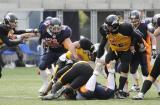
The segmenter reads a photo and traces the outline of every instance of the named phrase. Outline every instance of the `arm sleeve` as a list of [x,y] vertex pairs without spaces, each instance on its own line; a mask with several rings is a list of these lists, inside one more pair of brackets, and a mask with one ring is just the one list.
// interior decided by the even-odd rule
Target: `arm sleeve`
[[100,58],[104,53],[104,48],[107,42],[107,39],[104,37],[103,37],[100,43],[97,53],[97,58]]
[[102,25],[101,26],[99,30],[100,33],[102,37],[99,47],[97,53],[97,58],[100,58],[104,53],[104,48],[107,42],[107,38],[106,37],[108,33],[108,31],[104,24]]
[[9,38],[5,35],[4,34],[1,38],[6,45],[10,47],[13,46],[17,45],[22,42],[20,41],[22,40],[9,40]]
[[143,39],[140,32],[136,30],[133,30],[131,34],[131,42],[132,40],[131,45],[134,45],[138,43],[143,43]]
[[16,35],[27,33],[34,33],[39,32],[34,30],[36,29],[26,29],[24,30],[14,30],[14,34],[18,34]]

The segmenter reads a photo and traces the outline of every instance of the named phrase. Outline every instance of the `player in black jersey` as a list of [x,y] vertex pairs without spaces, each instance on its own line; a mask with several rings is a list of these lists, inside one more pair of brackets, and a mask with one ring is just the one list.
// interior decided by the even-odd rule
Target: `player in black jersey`
[[[29,31],[23,30],[16,30],[17,25],[17,21],[18,19],[15,14],[11,13],[7,13],[4,17],[4,20],[2,24],[0,24],[0,52],[1,53],[2,53],[5,48],[6,50],[6,47],[14,47],[20,43],[26,38],[31,37],[29,36],[34,36],[36,35],[32,33],[33,31],[34,30]],[[3,61],[1,57],[0,57],[0,77],[1,77],[2,65],[3,65],[2,63]],[[0,56],[2,55],[0,54]],[[30,33],[27,33],[28,32]]]
[[[105,44],[108,43],[109,47],[108,53],[107,53],[105,61],[107,65],[110,61],[120,59],[121,62],[120,65],[119,69],[121,73],[121,75],[119,79],[119,90],[120,96],[124,87],[124,85],[127,79],[127,75],[129,71],[129,65],[131,61],[132,55],[135,51],[134,47],[135,43],[139,43],[141,48],[141,50],[145,50],[145,49],[142,38],[138,33],[134,31],[131,24],[129,23],[123,22],[125,23],[119,23],[119,20],[117,16],[115,15],[111,15],[107,16],[105,21],[103,25],[100,28],[100,32],[102,36],[102,40],[101,40],[100,44],[96,61],[96,66],[99,66],[99,62],[98,64],[99,58],[103,55],[104,51]],[[95,74],[96,73],[98,70],[95,70]],[[98,67],[96,68],[98,69]]]

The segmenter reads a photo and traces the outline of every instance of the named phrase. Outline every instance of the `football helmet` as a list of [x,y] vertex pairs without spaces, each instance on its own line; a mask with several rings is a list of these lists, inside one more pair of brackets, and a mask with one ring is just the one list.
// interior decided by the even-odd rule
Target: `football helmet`
[[105,20],[106,28],[107,28],[109,32],[114,34],[118,33],[119,24],[119,20],[118,16],[112,14],[108,16],[107,16]]
[[62,23],[60,19],[56,17],[55,17],[51,19],[50,22],[49,28],[50,32],[56,35],[59,34],[62,28]]
[[49,16],[44,19],[46,20],[51,20],[52,18],[53,17]]
[[92,42],[87,38],[82,38],[80,41],[80,45],[84,52],[89,56],[92,61],[94,61],[96,57],[96,53],[95,48]]
[[134,27],[137,27],[140,23],[141,19],[141,15],[140,11],[136,10],[132,10],[134,11],[131,11],[130,16],[131,22]]
[[18,20],[17,16],[13,13],[7,13],[4,17],[4,24],[5,24],[9,27],[13,29],[17,27],[17,20]]
[[[160,26],[160,14],[155,14],[153,18],[152,19],[152,23],[154,27]],[[159,25],[158,26],[158,24],[159,24]]]

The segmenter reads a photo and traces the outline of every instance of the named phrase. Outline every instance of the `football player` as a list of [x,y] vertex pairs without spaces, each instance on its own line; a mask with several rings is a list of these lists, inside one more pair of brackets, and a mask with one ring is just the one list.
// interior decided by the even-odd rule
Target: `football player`
[[[138,95],[132,98],[135,100],[140,100],[144,99],[144,96],[149,89],[150,89],[152,85],[155,81],[159,75],[160,73],[159,69],[160,67],[160,54],[157,55],[159,56],[157,56],[152,69],[150,73],[146,79],[143,83],[141,91],[137,94]],[[155,22],[154,26],[156,26],[156,30],[154,31],[154,35],[157,36],[159,35],[160,30],[159,26],[160,28],[160,15],[158,14],[156,14],[153,18],[154,22]]]
[[[139,47],[137,44],[135,48],[136,48],[136,52],[134,53],[133,58],[131,62],[130,68],[130,72],[131,72],[134,84],[131,89],[132,90],[138,91],[140,90],[139,85],[138,77],[137,74],[137,70],[140,63],[143,77],[143,82],[145,79],[148,75],[148,74],[151,70],[151,55],[154,54],[155,54],[156,48],[156,39],[152,33],[151,33],[149,29],[148,24],[141,20],[141,15],[140,11],[136,10],[133,10],[132,12],[131,10],[130,17],[132,25],[136,31],[140,33],[140,34],[143,38],[144,44],[145,42],[146,52],[139,52]],[[160,87],[158,87],[158,83],[156,80],[155,83],[154,83],[159,93],[160,90]]]
[[[96,61],[96,66],[98,66],[99,66],[99,58],[103,55],[104,51],[104,48],[107,42],[108,42],[109,48],[107,55],[106,53],[105,63],[108,64],[109,64],[110,61],[120,59],[121,62],[119,67],[121,74],[120,78],[119,79],[119,93],[121,98],[121,94],[123,91],[124,85],[127,80],[128,73],[129,69],[129,65],[131,61],[132,57],[132,53],[136,52],[135,51],[134,47],[135,43],[139,43],[141,51],[145,51],[145,47],[143,43],[142,37],[136,32],[135,32],[130,23],[125,23],[127,22],[120,23],[119,20],[118,16],[112,14],[108,16],[107,16],[104,23],[100,28],[100,32],[102,36],[102,40],[101,40],[97,56]],[[97,68],[97,70],[93,70],[98,72],[98,67]]]
[[40,75],[43,81],[43,85],[42,86],[39,90],[39,92],[42,92],[46,90],[44,90],[48,85],[48,77],[46,72],[46,68],[51,68],[50,65],[54,63],[58,60],[59,56],[66,52],[68,50],[72,52],[73,55],[77,60],[78,58],[76,54],[75,47],[70,39],[72,32],[69,26],[63,25],[60,19],[56,17],[49,19],[49,22],[43,30],[44,30],[42,34],[41,32],[42,42],[42,43],[46,50],[43,54],[43,55],[40,61],[39,68],[40,71]]
[[[55,68],[53,77],[52,81],[51,81],[49,86],[47,90],[48,91],[46,91],[42,94],[40,95],[45,95],[50,91],[51,87],[53,84],[54,83],[68,70],[70,69],[75,62],[77,62],[77,59],[76,61],[73,55],[69,50],[68,52],[60,56],[58,60]],[[93,61],[95,60],[96,50],[95,50],[93,45],[91,41],[89,39],[85,38],[82,38],[84,39],[80,39],[79,41],[74,42],[75,46],[77,46],[76,50],[76,54],[78,55],[80,61],[85,61],[90,62],[88,61]]]
[[[26,39],[33,36],[36,36],[34,32],[32,31],[34,30],[16,30],[17,24],[17,20],[18,20],[17,16],[13,13],[9,12],[10,13],[7,13],[4,17],[3,23],[0,24],[0,77],[2,76],[1,71],[2,71],[3,61],[1,57],[1,54],[6,48],[10,47],[14,47],[21,43],[22,42]],[[22,59],[21,54],[18,56],[21,61]]]

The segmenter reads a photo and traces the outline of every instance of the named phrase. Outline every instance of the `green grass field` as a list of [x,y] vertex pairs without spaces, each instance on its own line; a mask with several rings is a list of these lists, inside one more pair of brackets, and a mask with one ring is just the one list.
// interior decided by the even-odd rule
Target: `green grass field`
[[[158,97],[157,93],[154,87],[153,86],[146,95],[145,98],[145,100],[137,101],[131,99],[134,94],[135,96],[135,93],[131,93],[130,97],[127,99],[119,99],[101,100],[80,100],[76,101],[66,100],[61,100],[43,101],[38,98],[38,90],[41,85],[41,83],[39,75],[37,75],[36,68],[18,68],[14,69],[3,69],[3,76],[0,80],[0,105],[160,105],[160,97]],[[102,81],[103,81],[102,78],[98,78]]]

